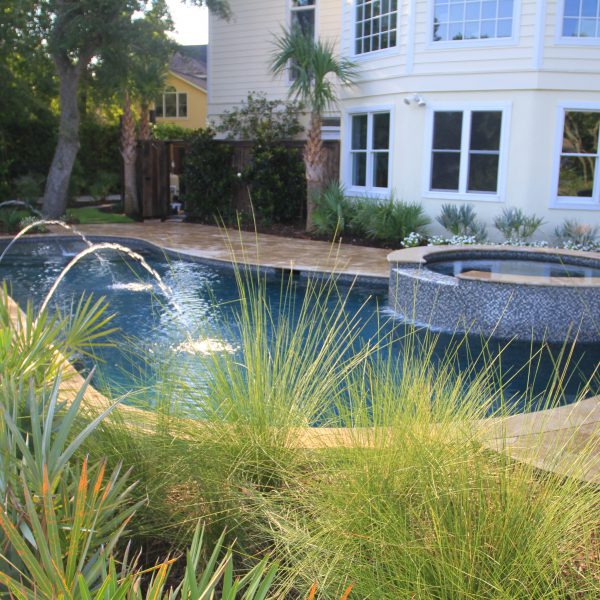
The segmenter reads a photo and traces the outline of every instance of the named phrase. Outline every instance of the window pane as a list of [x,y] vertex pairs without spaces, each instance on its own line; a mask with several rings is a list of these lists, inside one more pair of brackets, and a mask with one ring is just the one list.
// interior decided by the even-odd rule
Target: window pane
[[293,28],[299,28],[303,33],[305,35],[309,37],[314,37],[315,28],[314,27],[315,15],[314,10],[306,10],[302,11],[297,11],[292,13],[291,23]]
[[389,149],[390,121],[390,113],[380,113],[373,116],[373,149]]
[[315,0],[292,0],[292,5],[294,8],[299,7],[315,6]]
[[592,197],[596,159],[591,157],[561,157],[558,191],[558,196],[581,197]]
[[177,117],[177,109],[176,105],[177,101],[177,97],[176,93],[165,93],[164,96],[165,113],[165,117]]
[[450,41],[454,40],[508,37],[512,36],[512,27],[514,0],[434,0],[433,41]]
[[600,112],[569,111],[565,113],[565,118],[562,153],[587,153],[596,154],[598,149],[598,132],[600,124]]
[[388,188],[388,174],[389,156],[387,152],[378,152],[373,154],[373,186],[380,188]]
[[579,17],[580,0],[565,0],[564,15],[567,16],[572,16]]
[[367,149],[367,115],[357,115],[352,117],[352,149]]
[[178,116],[181,117],[187,117],[187,93],[179,93],[179,112]]
[[362,152],[352,153],[352,185],[364,187],[366,184],[366,153]]
[[443,190],[458,191],[459,185],[460,152],[434,152],[432,156],[431,190]]
[[471,119],[470,150],[498,150],[500,146],[500,137],[502,113],[499,111],[473,111]]
[[[396,32],[397,22],[396,18],[397,8],[397,2],[390,0],[356,0],[355,13],[356,30],[355,37],[355,50],[357,54],[369,52],[396,46]],[[364,38],[359,41],[359,37]]]
[[469,163],[468,186],[468,192],[496,192],[497,188],[499,157],[497,154],[481,154],[471,153]]
[[435,150],[446,149],[455,149],[460,150],[461,146],[462,124],[463,112],[446,111],[442,112],[435,112],[434,117],[433,147]]
[[155,100],[155,111],[156,117],[163,117],[163,97],[161,96]]

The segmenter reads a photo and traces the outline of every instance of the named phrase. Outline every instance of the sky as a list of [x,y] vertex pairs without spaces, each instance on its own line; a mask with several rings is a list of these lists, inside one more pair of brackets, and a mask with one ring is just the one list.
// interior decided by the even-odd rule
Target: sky
[[174,23],[175,31],[172,35],[176,42],[183,45],[195,45],[208,43],[208,12],[206,8],[201,8],[184,4],[183,0],[166,0]]

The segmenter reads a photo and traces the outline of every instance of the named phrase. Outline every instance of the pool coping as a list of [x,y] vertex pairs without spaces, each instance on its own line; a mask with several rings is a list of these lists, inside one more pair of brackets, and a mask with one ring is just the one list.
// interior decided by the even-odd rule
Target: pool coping
[[[491,450],[504,452],[516,460],[528,463],[538,468],[565,475],[572,474],[576,464],[579,479],[600,485],[600,396],[595,396],[570,405],[531,413],[526,413],[498,419],[487,419],[476,423],[481,442]],[[356,445],[357,430],[345,429],[307,428],[294,434],[294,444],[306,448],[326,448],[351,445]],[[181,247],[176,248],[164,246],[155,240],[126,235],[114,236],[99,233],[95,226],[77,227],[83,233],[126,243],[132,239],[172,254],[221,265],[228,262],[231,267],[233,262],[203,255],[199,252],[187,252]],[[413,263],[420,263],[425,255],[441,248],[437,246],[416,248],[388,253],[388,261],[396,262],[397,252],[408,253],[402,256]],[[93,409],[109,405],[111,401],[92,387],[85,396]],[[366,273],[353,273],[334,271],[335,275],[355,281],[360,280],[367,282],[383,278]],[[67,400],[84,380],[76,371],[69,380],[70,384],[62,390]],[[241,261],[239,263],[254,267],[281,270],[286,268],[270,263],[261,263]],[[329,272],[315,268],[306,270],[292,264],[287,269],[327,276]],[[132,426],[137,422],[135,416],[147,412],[131,407],[121,406],[124,411],[133,415]],[[371,436],[368,431],[358,432],[358,437],[368,441]],[[514,251],[515,247],[493,247],[494,251],[500,248]],[[540,252],[551,252],[555,249],[535,248]],[[582,456],[586,456],[590,461],[579,465]],[[600,253],[591,253],[594,258],[600,258]],[[478,246],[468,246],[464,249],[474,249]]]

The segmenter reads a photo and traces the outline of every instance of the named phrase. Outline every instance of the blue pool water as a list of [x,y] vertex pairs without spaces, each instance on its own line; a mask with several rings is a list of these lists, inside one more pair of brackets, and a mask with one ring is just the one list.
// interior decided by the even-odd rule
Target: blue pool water
[[[119,329],[119,342],[115,347],[99,349],[98,354],[103,362],[99,362],[95,385],[120,392],[133,389],[155,378],[154,365],[187,340],[190,331],[202,350],[238,352],[240,343],[234,317],[239,308],[239,295],[233,268],[167,257],[158,251],[137,248],[173,291],[173,300],[180,308],[179,312],[163,297],[151,278],[138,264],[112,251],[102,253],[102,261],[95,256],[86,257],[75,266],[59,287],[55,299],[55,305],[64,306],[85,292],[108,297],[111,312],[117,314],[113,323]],[[86,245],[73,239],[55,238],[39,241],[27,240],[17,243],[0,263],[0,278],[10,281],[13,297],[23,306],[30,298],[38,307],[65,265]],[[349,319],[357,315],[363,329],[356,345],[364,344],[383,330],[395,336],[393,351],[399,355],[402,351],[402,328],[387,308],[387,285],[374,283],[349,285],[337,282],[341,293],[346,299],[344,308]],[[599,345],[579,345],[570,361],[570,380],[566,391],[565,402],[573,400],[584,381],[589,380],[596,367],[600,353]],[[536,382],[532,383],[526,372],[510,382],[506,394],[517,397],[528,390],[541,391],[548,382],[547,375],[560,349],[557,345],[544,348]],[[502,367],[505,378],[526,364],[532,352],[532,344],[512,342],[503,352]],[[282,299],[282,274],[275,273],[267,278],[267,296],[272,314],[276,315]],[[473,336],[459,354],[459,361],[466,369],[481,352],[481,340]],[[307,280],[297,277],[293,282],[297,308],[307,292]],[[182,372],[199,368],[185,352],[179,352],[178,367]],[[440,334],[437,350],[438,360],[455,340],[448,334]],[[490,342],[489,347],[491,354],[506,346],[505,341]],[[339,310],[339,305],[332,298],[327,310]],[[599,393],[598,379],[594,378],[593,393]],[[89,369],[89,363],[81,366]]]

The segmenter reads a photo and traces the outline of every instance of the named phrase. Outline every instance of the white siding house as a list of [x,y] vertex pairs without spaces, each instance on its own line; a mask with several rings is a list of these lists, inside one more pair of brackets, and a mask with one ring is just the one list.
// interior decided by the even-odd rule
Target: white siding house
[[335,41],[340,52],[360,65],[357,84],[340,90],[341,142],[341,177],[349,193],[386,196],[421,202],[433,218],[445,202],[472,203],[481,219],[490,222],[508,205],[545,217],[545,237],[566,218],[600,225],[600,168],[598,164],[598,131],[600,123],[600,0],[230,0],[235,17],[231,23],[210,19],[209,118],[214,118],[246,97],[248,90],[263,90],[272,98],[286,98],[287,78],[273,79],[268,70],[273,38],[301,9],[313,12],[315,34]]

